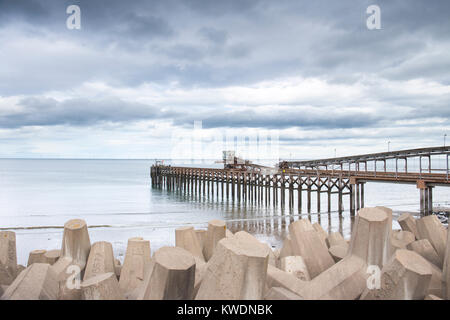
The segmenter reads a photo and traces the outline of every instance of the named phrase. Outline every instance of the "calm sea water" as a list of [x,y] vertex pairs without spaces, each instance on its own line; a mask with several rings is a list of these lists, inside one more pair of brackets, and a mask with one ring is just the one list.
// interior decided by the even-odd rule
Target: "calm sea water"
[[[29,252],[34,249],[54,249],[60,247],[62,239],[62,226],[67,220],[75,218],[85,219],[90,227],[91,242],[103,240],[112,242],[116,257],[122,258],[126,248],[127,238],[141,236],[150,240],[152,251],[156,250],[162,246],[175,244],[174,229],[184,225],[191,225],[197,228],[205,228],[210,219],[225,219],[231,230],[247,230],[273,246],[279,246],[285,235],[285,227],[292,221],[300,217],[297,211],[291,212],[285,209],[246,204],[240,204],[220,200],[188,196],[151,188],[149,169],[153,161],[147,160],[40,160],[0,159],[0,229],[16,231],[19,263],[26,264]],[[404,211],[417,212],[419,204],[419,193],[415,186],[407,185],[368,183],[365,190],[366,206],[384,205],[390,207],[398,214]],[[348,211],[340,218],[337,211],[331,213],[311,214],[311,221],[320,222],[325,229],[342,232],[348,238],[351,228],[351,221]],[[450,188],[435,188],[434,205],[450,205]],[[197,165],[215,167],[219,166],[209,162]],[[312,203],[314,213],[316,200],[313,192]],[[348,200],[344,196],[344,206],[348,210]],[[333,198],[332,202],[335,210],[337,201]],[[322,208],[326,208],[326,203],[322,203]],[[322,201],[326,201],[325,195]]]

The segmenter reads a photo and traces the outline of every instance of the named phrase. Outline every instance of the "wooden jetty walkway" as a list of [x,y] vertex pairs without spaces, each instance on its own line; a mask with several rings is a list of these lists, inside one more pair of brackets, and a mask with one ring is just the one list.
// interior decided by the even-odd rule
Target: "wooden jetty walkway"
[[[433,188],[437,186],[450,186],[449,173],[449,161],[450,147],[433,147],[333,158],[302,161],[281,161],[276,168],[269,168],[261,166],[242,163],[234,166],[226,165],[224,169],[166,166],[159,164],[153,165],[150,171],[153,187],[165,188],[170,191],[178,191],[240,202],[242,201],[275,206],[279,204],[283,207],[288,206],[293,210],[296,202],[298,212],[302,213],[302,205],[305,200],[307,213],[311,213],[312,199],[311,195],[316,192],[317,212],[322,212],[321,201],[325,194],[327,201],[327,211],[331,212],[332,195],[337,194],[339,215],[344,211],[343,203],[344,196],[348,196],[350,214],[354,215],[357,210],[364,207],[364,185],[368,182],[378,182],[408,184],[415,184],[420,191],[420,210],[422,215],[430,215],[433,211]],[[411,168],[408,164],[418,160],[419,168]],[[433,163],[446,161],[444,166],[433,168]],[[387,166],[388,161],[393,162],[392,168]],[[380,170],[377,165],[381,162],[384,167]]]

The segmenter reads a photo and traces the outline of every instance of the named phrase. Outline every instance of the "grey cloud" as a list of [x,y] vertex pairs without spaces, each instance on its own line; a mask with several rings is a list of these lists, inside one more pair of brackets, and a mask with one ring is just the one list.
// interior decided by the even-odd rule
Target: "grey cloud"
[[55,100],[50,98],[28,98],[21,101],[20,105],[22,110],[0,117],[0,127],[7,128],[16,128],[30,126],[44,126],[65,125],[80,126],[95,125],[102,122],[124,122],[156,118],[161,116],[161,112],[156,108],[149,106],[136,103],[127,103],[118,99],[91,100],[81,99],[73,99],[61,102]]
[[[173,80],[186,87],[195,86],[213,87],[238,84],[243,85],[283,76],[326,77],[331,81],[357,81],[359,74],[373,73],[389,79],[434,78],[448,82],[447,61],[434,60],[429,69],[427,64],[410,66],[416,56],[427,52],[429,45],[450,45],[450,35],[442,30],[449,30],[448,1],[380,1],[383,30],[370,31],[365,28],[366,9],[373,1],[342,0],[338,3],[324,0],[310,1],[185,1],[75,1],[82,7],[82,30],[70,31],[65,28],[65,7],[74,1],[2,1],[6,24],[13,27],[18,20],[31,24],[27,34],[32,30],[38,39],[41,32],[69,42],[99,54],[78,58],[89,63],[89,67],[82,66],[72,73],[73,77],[69,84],[73,86],[89,80],[94,75],[100,81],[136,86],[145,82],[157,82],[163,85]],[[41,91],[45,91],[44,84],[54,85],[51,78],[61,78],[61,69],[53,68],[41,75],[34,85]],[[118,57],[133,55],[133,60],[119,59],[106,69],[104,51]],[[5,94],[10,94],[20,80],[8,81],[1,76]],[[18,78],[26,80],[26,71],[17,66]],[[24,94],[32,93],[31,84],[22,88]],[[45,64],[44,56],[35,65]],[[32,19],[41,19],[38,24]],[[3,42],[8,49],[8,42]]]
[[[0,0],[0,38],[2,42],[0,66],[0,96],[22,96],[21,111],[0,117],[0,128],[21,128],[31,126],[93,126],[109,124],[129,124],[135,121],[152,119],[170,121],[179,126],[189,126],[195,120],[202,120],[205,128],[229,127],[300,128],[313,132],[329,129],[356,129],[389,127],[402,120],[438,119],[444,121],[450,119],[449,93],[414,93],[382,87],[385,81],[398,82],[421,78],[442,85],[450,85],[448,50],[450,46],[449,1],[401,0],[379,0],[382,17],[382,30],[370,31],[365,27],[366,7],[374,3],[370,0],[261,1],[245,0],[215,1],[189,0],[183,1],[61,0]],[[67,92],[88,82],[96,81],[127,89],[148,83],[164,89],[170,83],[176,83],[181,90],[237,86],[251,86],[258,82],[291,76],[321,78],[329,83],[362,84],[368,88],[359,102],[349,98],[348,107],[364,107],[368,104],[377,106],[371,115],[359,112],[349,114],[337,112],[346,104],[330,101],[330,97],[314,97],[290,103],[286,113],[261,112],[257,103],[249,102],[247,110],[229,111],[220,99],[207,105],[196,105],[190,101],[180,105],[163,104],[167,111],[162,112],[160,108],[118,99],[112,95],[101,100],[89,100],[83,97],[62,102],[46,98],[52,91]],[[79,3],[82,11],[82,29],[77,31],[66,30],[66,6]],[[353,139],[356,134],[349,133],[344,139]],[[312,109],[302,110],[302,105],[311,105]],[[374,83],[367,83],[366,78],[376,79]]]

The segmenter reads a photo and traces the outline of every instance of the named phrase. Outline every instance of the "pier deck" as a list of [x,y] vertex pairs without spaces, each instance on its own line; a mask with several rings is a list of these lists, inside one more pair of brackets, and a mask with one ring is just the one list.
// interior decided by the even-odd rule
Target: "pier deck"
[[[256,202],[267,205],[277,205],[293,207],[297,202],[298,212],[302,212],[302,202],[306,201],[307,212],[311,213],[311,195],[314,191],[317,195],[317,211],[321,212],[321,194],[327,194],[327,211],[331,212],[331,204],[332,194],[338,194],[338,212],[343,213],[343,195],[348,195],[351,215],[364,206],[364,184],[368,182],[378,182],[408,184],[415,184],[420,191],[420,207],[422,216],[433,213],[433,187],[438,186],[450,186],[449,173],[449,161],[450,147],[434,147],[335,158],[303,161],[281,161],[276,169],[259,168],[255,167],[251,170],[198,168],[192,167],[178,167],[155,165],[151,167],[152,185],[185,192],[198,193],[214,197],[236,201],[243,201]],[[407,166],[413,157],[419,160],[419,170],[413,170]],[[445,161],[445,165],[440,167],[432,166],[435,157],[440,157]],[[387,169],[386,161],[393,161],[395,165],[395,171]],[[377,167],[377,162],[383,162],[383,168],[381,172]],[[403,161],[403,166],[399,167],[399,161]],[[425,157],[426,161],[424,166],[422,161]],[[305,192],[306,199],[302,198]]]

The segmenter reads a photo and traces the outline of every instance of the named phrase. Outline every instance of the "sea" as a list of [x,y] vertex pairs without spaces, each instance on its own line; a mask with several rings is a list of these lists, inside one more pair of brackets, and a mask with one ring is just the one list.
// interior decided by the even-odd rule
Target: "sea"
[[[150,176],[150,167],[156,160],[117,160],[43,159],[0,159],[0,230],[10,230],[16,233],[18,263],[26,265],[30,251],[37,249],[57,249],[61,247],[64,222],[76,218],[84,219],[88,223],[91,242],[108,241],[112,243],[115,256],[123,260],[128,238],[140,236],[150,241],[152,253],[162,246],[175,245],[175,229],[185,225],[206,229],[208,221],[214,219],[224,219],[230,231],[246,230],[274,248],[281,246],[289,224],[295,220],[308,217],[313,222],[319,222],[326,231],[341,231],[346,239],[350,237],[352,222],[348,209],[348,197],[344,197],[344,211],[341,215],[336,211],[336,198],[332,199],[332,213],[327,212],[325,194],[322,199],[322,213],[317,213],[315,193],[312,194],[312,212],[308,215],[305,208],[301,211],[271,205],[267,207],[258,203],[242,202],[238,203],[230,200],[191,195],[152,187]],[[419,213],[419,192],[415,185],[367,183],[365,187],[365,206],[385,206],[393,209],[395,217],[404,212]],[[436,186],[433,196],[434,206],[450,206],[450,188]],[[223,166],[211,160],[196,161],[180,160],[171,162],[167,160],[167,164],[185,166],[210,167]],[[399,227],[394,221],[394,229]]]

